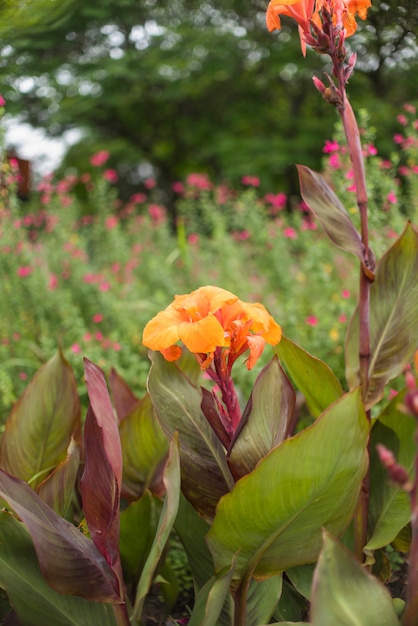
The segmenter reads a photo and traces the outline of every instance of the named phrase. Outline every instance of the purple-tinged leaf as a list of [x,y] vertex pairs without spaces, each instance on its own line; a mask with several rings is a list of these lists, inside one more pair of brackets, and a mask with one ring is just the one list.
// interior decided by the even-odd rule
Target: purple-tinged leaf
[[0,446],[0,465],[5,471],[30,483],[34,488],[41,483],[52,470],[64,459],[72,436],[79,437],[80,427],[80,407],[74,375],[70,366],[61,353],[59,352],[39,369],[14,408],[6,423]]
[[[302,165],[297,165],[300,183],[301,193],[303,199],[321,224],[329,238],[332,240],[334,244],[345,251],[355,255],[363,264],[365,263],[364,248],[360,235],[354,226],[347,212],[336,195],[321,175]],[[369,272],[371,277],[374,263],[372,260],[365,269]]]
[[122,475],[122,457],[120,441],[117,420],[113,408],[104,375],[101,369],[96,365],[87,359],[85,359],[85,379],[89,398],[93,413],[98,426],[102,430],[104,451],[119,486],[120,487]]
[[119,430],[122,449],[123,463],[122,497],[131,500],[139,499],[147,488],[158,494],[163,494],[162,474],[168,450],[168,442],[155,416],[150,398],[147,393],[142,400],[138,401],[133,411],[122,420],[119,426]]
[[258,376],[235,437],[227,456],[229,466],[236,480],[252,471],[260,460],[288,436],[293,417],[296,398],[295,393],[288,379],[280,366],[278,358],[274,357]]
[[66,457],[36,490],[38,494],[55,512],[64,517],[70,504],[73,494],[80,463],[80,447],[73,438],[68,448]]
[[109,385],[113,402],[118,420],[120,422],[135,409],[140,400],[136,397],[131,389],[124,379],[118,374],[114,368],[112,368],[110,374],[109,381]]
[[[366,408],[370,408],[382,398],[385,385],[391,380],[401,374],[412,358],[418,347],[418,289],[417,285],[418,269],[418,234],[413,225],[409,223],[400,237],[389,249],[379,261],[376,270],[375,279],[370,289],[370,342],[369,385],[365,401]],[[359,385],[359,314],[357,308],[351,320],[347,333],[345,346],[346,364],[346,378],[351,389]]]
[[120,596],[115,592],[116,582],[114,574],[92,541],[70,523],[59,516],[43,502],[41,498],[23,481],[0,470],[0,497],[4,499],[16,513],[26,526],[32,539],[43,575],[52,588],[62,594],[76,595],[89,600],[114,603],[120,603]]

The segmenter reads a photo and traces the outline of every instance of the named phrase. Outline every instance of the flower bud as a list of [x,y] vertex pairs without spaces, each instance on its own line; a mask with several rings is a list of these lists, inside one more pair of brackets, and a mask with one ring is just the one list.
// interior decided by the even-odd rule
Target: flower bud
[[411,487],[408,472],[405,467],[397,463],[394,454],[382,444],[377,444],[376,449],[380,459],[387,471],[391,481],[401,487],[406,491],[410,491]]

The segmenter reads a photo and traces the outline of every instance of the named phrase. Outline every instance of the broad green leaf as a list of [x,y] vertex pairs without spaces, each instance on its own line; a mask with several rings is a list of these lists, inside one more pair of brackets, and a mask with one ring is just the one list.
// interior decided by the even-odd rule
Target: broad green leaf
[[177,534],[185,550],[190,568],[192,572],[195,588],[199,591],[203,586],[214,574],[214,569],[213,560],[205,540],[205,536],[209,530],[210,526],[197,512],[185,497],[181,494],[178,514],[176,518],[174,526]]
[[[112,605],[99,602],[91,602],[76,596],[62,595],[55,591],[48,585],[41,572],[36,554],[30,537],[24,525],[11,514],[4,510],[0,514],[0,587],[5,590],[21,624],[36,626],[116,626]],[[81,569],[75,576],[84,575]]]
[[407,469],[412,479],[416,452],[416,444],[415,440],[416,422],[412,416],[407,415],[399,409],[405,395],[405,390],[394,398],[375,422],[371,432],[370,455],[370,493],[369,518],[369,534],[370,538],[365,548],[373,550],[386,546],[393,541],[402,529],[411,520],[411,508],[409,496],[404,490],[391,482],[387,472],[380,460],[376,450],[376,445],[380,443],[393,452],[397,461]]
[[152,364],[148,380],[148,388],[155,411],[163,430],[170,439],[177,430],[179,435],[182,481],[182,491],[200,513],[208,519],[213,517],[219,498],[233,487],[234,481],[226,461],[226,452],[201,410],[202,394],[182,373],[174,363],[167,362],[158,352],[150,352]]
[[137,583],[152,544],[157,529],[159,517],[161,513],[162,503],[147,490],[140,499],[130,504],[120,515],[120,552],[123,565],[124,571],[130,574]]
[[39,486],[36,491],[38,495],[56,512],[64,518],[69,507],[74,493],[74,489],[80,465],[80,447],[76,441],[72,439],[68,448],[67,456]]
[[276,609],[274,611],[273,618],[277,620],[283,620],[284,623],[293,623],[291,622],[299,623],[303,615],[305,615],[308,608],[308,603],[306,599],[298,593],[296,589],[285,579],[283,580],[282,593]]
[[309,600],[311,596],[312,583],[315,567],[315,563],[309,563],[311,564],[301,565],[287,570],[286,573],[287,576],[298,591],[302,595]]
[[139,498],[146,488],[159,492],[160,483],[162,478],[160,470],[168,451],[167,439],[155,417],[149,393],[142,400],[138,401],[134,410],[125,417],[120,424],[119,428],[122,450],[123,465],[122,484],[122,496],[130,500]]
[[235,478],[237,479],[251,472],[259,461],[289,434],[295,407],[295,393],[280,365],[277,357],[274,357],[258,376],[227,458],[229,466]]
[[271,619],[273,613],[279,601],[282,591],[283,580],[281,575],[260,581],[252,580],[249,588],[246,606],[246,626],[259,626],[259,624],[266,622]]
[[393,608],[392,600],[388,592],[378,580],[367,573],[360,563],[328,533],[324,531],[324,546],[320,556],[315,574],[312,594],[311,615],[312,626],[377,626],[401,626]]
[[229,589],[232,578],[234,567],[234,562],[230,568],[225,568],[206,583],[197,595],[188,626],[220,626],[219,621],[219,617],[229,593]]
[[60,351],[39,369],[14,408],[6,423],[0,446],[0,465],[5,471],[30,483],[33,488],[40,484],[47,476],[65,457],[72,435],[79,436],[80,427],[80,408],[75,378],[70,366],[61,353]]
[[208,541],[217,572],[231,562],[233,557],[237,553],[237,564],[233,579],[238,581],[245,575],[252,575],[256,578],[270,577],[297,565],[312,562],[317,558],[322,544],[321,528],[325,527],[336,534],[342,534],[351,520],[367,466],[367,446],[369,427],[364,411],[359,389],[342,397],[329,407],[312,425],[281,444],[260,461],[252,473],[240,479],[231,492],[223,497],[218,505],[216,517],[208,534]]
[[114,589],[115,580],[113,573],[91,539],[82,534],[77,528],[59,516],[43,502],[35,492],[23,480],[10,476],[0,469],[0,497],[6,501],[24,523],[31,536],[43,575],[53,589],[61,593],[76,595],[90,600],[120,603],[120,599]]
[[[370,408],[382,398],[385,385],[402,372],[411,360],[418,346],[418,289],[417,285],[418,267],[418,234],[413,225],[409,223],[400,237],[379,261],[376,268],[375,279],[370,288],[370,337],[369,388],[365,400],[366,408]],[[358,386],[360,380],[359,373],[359,313],[357,308],[348,327],[345,346],[346,362],[346,376],[350,389]]]
[[362,243],[360,235],[355,228],[347,212],[336,195],[325,180],[322,175],[311,170],[307,167],[302,165],[297,165],[299,177],[301,193],[303,199],[321,224],[326,233],[333,243],[345,251],[354,254],[362,263],[364,260],[364,247]]
[[164,484],[166,488],[166,495],[160,517],[156,533],[145,564],[138,584],[133,614],[134,619],[140,620],[145,598],[151,586],[154,574],[162,556],[171,532],[178,511],[180,495],[181,491],[179,445],[177,434],[175,434],[171,443],[167,462],[164,474]]
[[325,363],[310,354],[284,336],[275,349],[280,359],[284,364],[289,374],[295,385],[304,396],[308,407],[313,417],[317,417],[333,402],[343,395],[343,391],[339,380]]

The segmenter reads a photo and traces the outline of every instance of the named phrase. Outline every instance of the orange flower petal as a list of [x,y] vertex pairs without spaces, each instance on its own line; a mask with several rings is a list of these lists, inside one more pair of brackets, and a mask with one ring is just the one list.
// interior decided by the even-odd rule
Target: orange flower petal
[[161,354],[163,355],[166,360],[170,362],[178,360],[181,356],[182,354],[182,350],[179,346],[175,345],[171,346],[171,347],[161,350]]
[[165,310],[160,312],[151,320],[147,324],[144,329],[142,343],[147,347],[153,350],[163,350],[175,344],[180,339],[178,329],[180,323],[184,322],[184,316],[170,306]]
[[219,346],[224,346],[225,342],[224,331],[220,323],[214,315],[210,314],[208,316],[196,322],[184,322],[179,325],[178,330],[180,339],[192,353],[205,353],[213,352]]
[[250,353],[249,357],[246,361],[246,365],[248,370],[252,369],[262,353],[265,345],[265,340],[259,335],[248,336],[248,342]]

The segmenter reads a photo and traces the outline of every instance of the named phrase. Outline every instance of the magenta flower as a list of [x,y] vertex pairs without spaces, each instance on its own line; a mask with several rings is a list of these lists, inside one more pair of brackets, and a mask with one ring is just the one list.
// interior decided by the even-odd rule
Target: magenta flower
[[258,177],[246,175],[242,177],[241,181],[243,185],[257,187],[260,185],[260,180]]
[[396,204],[397,202],[397,198],[394,192],[392,191],[390,191],[387,196],[387,200],[392,204]]
[[32,268],[29,266],[22,266],[18,268],[17,273],[19,277],[25,277],[29,276],[32,272]]
[[110,156],[110,152],[102,150],[96,153],[91,157],[90,162],[94,167],[99,167],[106,163]]
[[310,315],[312,316],[308,316],[305,320],[306,324],[310,325],[310,326],[314,327],[318,325],[318,319],[316,316]]
[[0,106],[5,106],[6,102],[6,101],[2,95],[0,93]]
[[298,236],[296,231],[294,228],[290,227],[286,227],[283,231],[283,234],[286,238],[295,240]]
[[103,176],[104,179],[111,183],[116,183],[118,180],[118,175],[115,169],[108,169],[104,171]]

